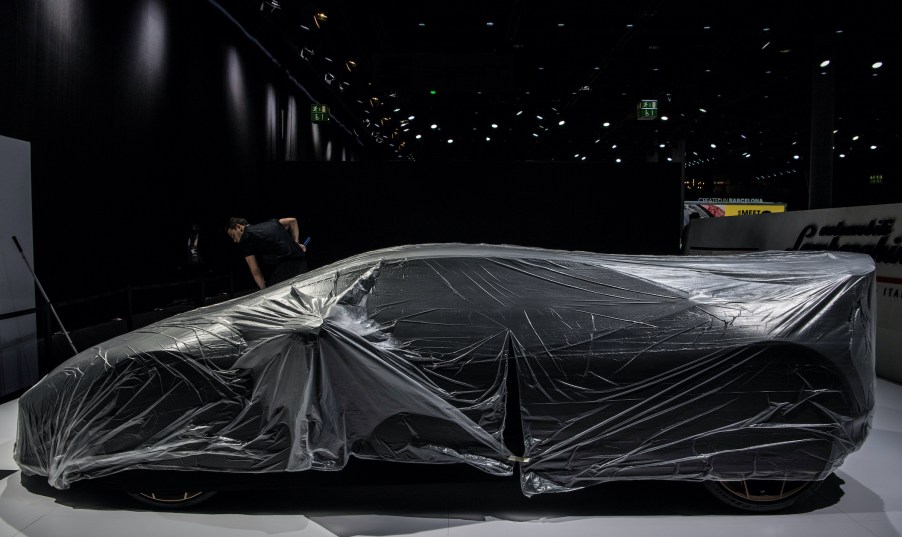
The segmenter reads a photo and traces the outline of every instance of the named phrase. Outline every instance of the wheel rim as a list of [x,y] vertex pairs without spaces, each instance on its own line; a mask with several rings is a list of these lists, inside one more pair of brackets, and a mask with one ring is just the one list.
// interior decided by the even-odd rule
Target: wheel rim
[[773,480],[744,480],[742,481],[722,481],[718,484],[727,492],[746,501],[758,503],[771,503],[781,501],[793,497],[805,489],[809,482],[805,481]]
[[201,491],[188,492],[169,493],[149,492],[141,492],[137,495],[152,501],[164,503],[179,503],[189,501],[202,495],[205,492]]

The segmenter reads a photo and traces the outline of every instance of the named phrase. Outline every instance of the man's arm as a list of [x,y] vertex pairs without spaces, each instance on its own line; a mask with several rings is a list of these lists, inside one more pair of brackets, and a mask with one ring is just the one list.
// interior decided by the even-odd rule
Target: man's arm
[[290,217],[279,219],[279,223],[287,230],[288,230],[291,236],[294,243],[298,245],[300,249],[304,252],[306,252],[306,246],[299,242],[299,231],[298,224],[296,218]]
[[266,287],[266,283],[256,259],[255,255],[251,255],[244,257],[248,265],[254,280],[258,286],[261,290]]

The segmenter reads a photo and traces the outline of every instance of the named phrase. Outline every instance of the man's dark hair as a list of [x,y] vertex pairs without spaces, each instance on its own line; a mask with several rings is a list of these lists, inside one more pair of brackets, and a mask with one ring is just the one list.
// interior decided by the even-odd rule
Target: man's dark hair
[[231,217],[228,222],[226,230],[232,229],[236,229],[238,225],[248,226],[247,220],[243,218],[239,217]]

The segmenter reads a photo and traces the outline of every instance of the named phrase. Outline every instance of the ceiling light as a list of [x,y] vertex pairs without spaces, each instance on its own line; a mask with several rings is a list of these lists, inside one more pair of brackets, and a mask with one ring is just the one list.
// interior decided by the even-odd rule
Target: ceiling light
[[827,67],[830,63],[830,60],[824,60],[818,65],[822,68],[823,68]]
[[626,26],[628,28],[633,28],[634,26],[633,24],[629,23],[627,23]]
[[662,142],[660,145],[659,143],[659,148],[664,148],[665,146],[664,142],[663,144]]
[[856,135],[851,138],[852,141],[856,141],[860,138],[858,137],[860,136]]
[[792,159],[793,158],[795,160],[799,160],[800,158],[800,156],[798,155],[793,155]]
[[707,113],[707,110],[703,108],[699,108],[699,111],[703,113]]
[[707,25],[702,28],[705,30],[710,30],[711,28],[711,26],[707,26]]
[[543,120],[543,117],[538,115],[536,115],[536,118],[540,120]]
[[766,49],[770,44],[770,41],[766,42],[762,47],[762,50]]
[[492,123],[491,126],[491,128],[496,129],[498,128],[498,125],[494,123]]
[[712,149],[716,149],[716,144],[712,143],[711,142],[710,146]]
[[579,158],[580,155],[577,153],[578,154],[574,154],[574,158]]
[[564,27],[565,25],[565,23],[559,23],[556,25],[560,28]]
[[523,110],[519,111],[514,115],[519,116],[524,112],[522,111]]
[[491,138],[487,136],[486,139],[486,141],[490,141],[491,139]]
[[582,159],[583,161],[587,159],[586,158],[588,157],[585,156],[581,157],[581,161]]
[[394,110],[395,113],[400,112],[400,108],[397,108],[395,109]]
[[416,116],[412,115],[408,117],[408,120],[413,120],[416,118],[414,117]]
[[422,137],[422,135],[420,134],[418,134],[414,137],[417,139],[421,139]]
[[616,161],[614,162],[621,163],[621,159],[619,158],[618,158],[614,160]]
[[565,124],[565,120],[562,120],[558,122],[559,126],[563,126]]
[[432,129],[436,129],[438,128],[437,124],[433,124],[429,127]]
[[610,148],[615,149],[617,148],[617,144],[615,144]]
[[840,153],[842,154],[839,154],[840,159],[841,158],[845,158],[846,155],[844,153]]
[[424,27],[426,26],[424,22],[419,22],[421,23],[418,23],[419,28],[420,27]]
[[532,133],[533,136],[537,138],[539,135],[536,133]]
[[604,122],[603,125],[603,127],[608,128],[606,127],[610,127],[610,122]]
[[872,67],[874,69],[879,69],[883,64],[883,63],[879,61],[872,64],[871,68]]
[[667,157],[667,159],[665,159],[669,162],[672,162],[673,158],[672,160],[672,157]]
[[493,27],[494,25],[495,24],[491,21],[487,21],[489,22],[486,22],[486,26],[489,27]]
[[661,121],[668,121],[669,119],[669,117],[667,116],[662,116],[660,117]]
[[871,145],[870,148],[872,150],[876,150],[877,148],[877,146],[875,145]]

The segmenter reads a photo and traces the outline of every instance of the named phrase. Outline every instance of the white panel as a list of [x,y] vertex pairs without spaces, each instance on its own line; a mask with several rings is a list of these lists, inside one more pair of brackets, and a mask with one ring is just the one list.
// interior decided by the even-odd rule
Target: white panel
[[[13,242],[14,235],[21,245],[28,261],[34,268],[33,250],[30,143],[0,136],[0,187],[2,191],[0,198],[0,278],[0,317],[35,308],[35,290],[34,279],[25,261]],[[33,314],[11,317],[0,321],[0,396],[32,385],[37,379],[37,359],[36,318]]]

